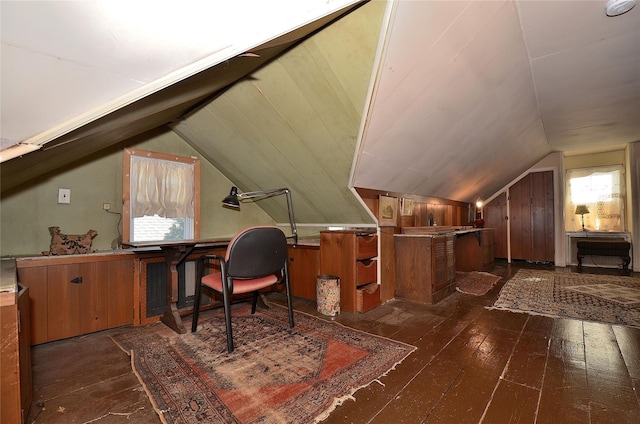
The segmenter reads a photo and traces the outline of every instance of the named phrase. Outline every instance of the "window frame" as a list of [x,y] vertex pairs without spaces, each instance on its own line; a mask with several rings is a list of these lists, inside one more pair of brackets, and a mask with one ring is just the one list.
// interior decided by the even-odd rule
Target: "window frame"
[[194,239],[200,238],[200,160],[195,157],[189,157],[149,151],[139,149],[125,148],[123,152],[123,196],[122,219],[123,230],[122,237],[124,243],[131,241],[131,204],[130,200],[131,186],[131,157],[136,156],[148,158],[189,164],[193,165],[194,185],[193,201],[194,201],[193,235]]
[[[565,231],[569,232],[580,231],[582,216],[575,214],[575,209],[578,204],[584,204],[588,206],[589,210],[589,214],[584,214],[585,227],[585,231],[594,232],[626,232],[627,224],[625,215],[626,213],[626,187],[625,174],[626,170],[623,164],[612,164],[608,165],[591,166],[582,168],[570,168],[565,171]],[[606,174],[611,174],[618,173],[617,180],[612,185],[612,189],[617,188],[619,192],[612,191],[609,201],[605,200],[596,201],[584,200],[580,199],[580,203],[574,203],[573,199],[574,193],[571,187],[571,183],[573,179],[590,177],[597,173]],[[600,218],[598,207],[600,204],[604,204],[616,202],[618,209],[618,225],[616,226],[608,222],[603,227],[599,223]]]

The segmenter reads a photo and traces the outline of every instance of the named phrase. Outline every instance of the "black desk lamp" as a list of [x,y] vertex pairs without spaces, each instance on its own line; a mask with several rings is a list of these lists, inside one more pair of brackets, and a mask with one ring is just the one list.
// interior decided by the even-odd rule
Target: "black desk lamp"
[[239,193],[237,187],[232,187],[229,195],[224,198],[222,202],[224,206],[236,209],[240,209],[240,200],[259,200],[284,194],[286,195],[287,201],[288,211],[291,229],[294,241],[294,245],[297,245],[298,239],[297,228],[295,222],[290,191],[288,188],[273,189],[249,192]]
[[576,215],[581,215],[582,221],[582,231],[587,231],[585,230],[584,219],[584,214],[588,214],[590,213],[586,205],[577,205],[575,212]]

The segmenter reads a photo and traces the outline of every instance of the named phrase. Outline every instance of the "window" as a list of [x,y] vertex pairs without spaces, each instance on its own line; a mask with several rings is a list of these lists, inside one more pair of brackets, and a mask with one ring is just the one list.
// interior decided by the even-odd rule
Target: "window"
[[[624,178],[624,169],[622,165],[613,165],[600,167],[573,169],[566,170],[566,199],[565,203],[566,219],[566,231],[582,231],[582,216],[584,216],[584,228],[589,231],[625,231],[624,206],[625,191]],[[579,204],[586,206],[588,213],[581,215],[576,213],[576,208]]]
[[183,157],[132,149],[125,149],[123,164],[123,237],[124,241],[151,241],[199,238],[199,159]]

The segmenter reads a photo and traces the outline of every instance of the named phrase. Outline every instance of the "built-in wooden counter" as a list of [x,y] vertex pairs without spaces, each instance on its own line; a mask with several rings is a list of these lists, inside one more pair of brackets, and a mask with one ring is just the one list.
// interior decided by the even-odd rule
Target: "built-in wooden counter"
[[395,258],[395,296],[430,304],[437,303],[455,291],[455,271],[480,271],[494,262],[493,229],[465,227],[437,227],[404,227],[401,234],[394,235]]
[[49,256],[16,258],[18,281],[29,288],[31,303],[30,319],[31,323],[31,344],[33,345],[66,338],[133,323],[134,299],[133,281],[134,259],[132,254],[119,251],[101,253],[61,256]]
[[396,234],[394,238],[395,260],[395,296],[428,304],[435,304],[455,291],[455,265],[454,244],[455,236],[452,232],[447,234]]

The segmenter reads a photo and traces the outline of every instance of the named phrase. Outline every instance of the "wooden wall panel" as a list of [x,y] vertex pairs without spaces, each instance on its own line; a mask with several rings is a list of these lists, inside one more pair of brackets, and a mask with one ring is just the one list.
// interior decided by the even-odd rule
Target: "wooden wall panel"
[[511,255],[512,259],[530,259],[531,253],[531,177],[529,174],[509,188],[510,198],[510,218],[511,240]]
[[531,206],[532,232],[532,250],[531,259],[537,261],[554,261],[554,207],[553,174],[552,170],[544,172],[536,172],[531,174],[532,201]]
[[394,238],[394,232],[390,231],[386,228],[382,228],[379,235],[380,250],[378,259],[380,266],[380,271],[379,280],[381,287],[380,297],[382,302],[395,298],[395,261]]
[[494,228],[494,242],[495,256],[498,258],[508,258],[507,241],[507,226],[508,222],[507,211],[507,200],[506,193],[501,193],[500,195],[485,205],[484,210],[485,228]]

